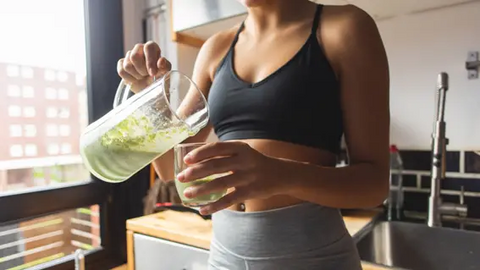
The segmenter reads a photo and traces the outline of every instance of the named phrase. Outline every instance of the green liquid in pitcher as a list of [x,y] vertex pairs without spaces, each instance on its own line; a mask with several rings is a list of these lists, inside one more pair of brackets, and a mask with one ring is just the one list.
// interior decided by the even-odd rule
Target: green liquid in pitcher
[[97,140],[81,148],[82,154],[86,160],[86,165],[92,174],[102,180],[109,182],[121,182],[126,180],[132,175],[146,166],[154,159],[162,155],[187,138],[192,135],[189,129],[185,124],[181,123],[169,124],[167,128],[159,129],[146,116],[136,115],[131,115],[104,134]]
[[200,185],[211,181],[223,175],[211,175],[213,176],[206,177],[192,182],[184,183],[175,180],[176,187],[183,204],[190,206],[202,206],[216,201],[221,198],[226,194],[226,190],[212,193],[205,195],[200,196],[193,198],[186,198],[183,193],[186,188],[192,186]]

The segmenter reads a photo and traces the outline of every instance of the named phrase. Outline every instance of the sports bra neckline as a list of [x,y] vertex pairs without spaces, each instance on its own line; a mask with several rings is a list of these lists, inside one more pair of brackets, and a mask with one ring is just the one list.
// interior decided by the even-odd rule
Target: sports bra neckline
[[316,34],[318,27],[319,19],[324,5],[318,4],[316,7],[316,9],[310,33],[303,45],[300,48],[291,58],[278,68],[264,78],[257,82],[249,82],[241,78],[237,73],[234,67],[234,48],[238,40],[240,34],[244,28],[245,21],[242,22],[239,28],[236,33],[229,50],[227,57],[227,61],[229,65],[229,68],[235,80],[244,85],[250,88],[255,88],[267,82],[287,67],[299,57],[305,49],[309,46],[312,41],[318,44]]

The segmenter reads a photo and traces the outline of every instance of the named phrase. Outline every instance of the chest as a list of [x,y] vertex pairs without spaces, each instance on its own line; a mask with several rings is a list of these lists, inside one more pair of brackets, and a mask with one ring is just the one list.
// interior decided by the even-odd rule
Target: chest
[[263,40],[259,42],[252,41],[247,38],[242,39],[241,34],[238,41],[233,48],[231,56],[232,69],[238,78],[245,82],[253,84],[258,83],[264,80],[289,64],[304,48],[307,44],[309,37],[308,33],[302,33],[289,32],[271,37],[267,37]]

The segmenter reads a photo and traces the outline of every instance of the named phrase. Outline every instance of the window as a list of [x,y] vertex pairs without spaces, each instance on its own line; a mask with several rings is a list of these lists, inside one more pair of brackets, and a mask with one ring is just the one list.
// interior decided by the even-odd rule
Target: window
[[17,85],[8,85],[7,88],[7,95],[11,97],[20,97],[21,92],[20,91],[20,87]]
[[32,68],[30,67],[23,66],[21,69],[21,74],[23,78],[29,79],[33,78],[34,73]]
[[49,144],[47,149],[47,153],[50,155],[55,155],[59,154],[59,149],[60,151],[59,145],[55,143],[51,143],[53,144]]
[[25,155],[28,156],[36,156],[37,154],[37,146],[34,144],[29,144],[25,145]]
[[10,105],[8,108],[8,115],[11,117],[20,117],[21,115],[21,107],[16,105]]
[[66,82],[68,80],[68,76],[67,72],[63,71],[59,71],[58,73],[57,71],[57,80],[61,82]]
[[57,117],[57,113],[58,111],[56,107],[48,107],[46,110],[46,117],[49,118],[53,118]]
[[81,86],[85,85],[85,77],[79,74],[76,74],[75,79],[76,84],[77,86]]
[[[111,90],[118,86],[119,78],[115,71],[116,62],[123,57],[124,51],[122,41],[123,31],[122,0],[101,1],[93,0],[23,0],[19,1],[0,1],[0,33],[16,42],[3,42],[0,54],[0,70],[4,71],[6,80],[0,79],[0,88],[8,97],[0,108],[5,113],[0,121],[7,129],[7,135],[3,136],[0,150],[0,205],[13,207],[1,207],[0,215],[0,269],[49,269],[54,270],[71,269],[74,265],[72,251],[78,248],[90,250],[85,256],[86,269],[93,270],[111,269],[124,263],[126,220],[143,214],[143,197],[149,189],[149,168],[142,169],[123,185],[108,185],[100,181],[87,170],[79,152],[79,130],[111,110],[114,94]],[[10,125],[20,125],[22,137],[10,137]],[[35,117],[27,118],[22,115],[33,115],[28,107],[35,109]],[[11,128],[14,135],[19,134],[19,126]],[[33,87],[33,99],[30,90],[23,91],[24,86]],[[55,115],[50,108],[56,108],[56,116],[52,118],[46,117]],[[8,95],[8,84],[17,85],[11,88]],[[7,237],[2,236],[6,232],[13,233]],[[71,134],[64,138],[59,134]],[[63,242],[63,236],[69,237]],[[41,241],[32,242],[41,237]]]
[[22,97],[27,98],[33,98],[34,96],[34,91],[33,87],[29,86],[24,86],[22,89]]
[[62,107],[59,111],[58,116],[61,118],[69,118],[70,116],[70,112],[69,108],[65,107],[63,109]]
[[58,98],[62,100],[67,100],[69,98],[69,94],[68,90],[64,88],[60,88],[58,91]]
[[24,126],[24,136],[27,137],[35,137],[37,132],[36,127],[37,126],[30,124],[28,124]]
[[49,87],[48,86],[45,90],[45,98],[48,99],[56,99],[57,97],[57,90],[53,88]]
[[44,72],[44,79],[47,81],[55,81],[56,75],[55,76],[55,71],[48,69],[47,68]]
[[16,65],[8,65],[7,68],[7,76],[10,77],[18,77],[20,72],[19,71],[19,67]]
[[33,117],[35,116],[36,112],[35,108],[31,106],[27,106],[23,108],[23,116],[28,118]]
[[46,127],[46,135],[52,137],[58,136],[58,126],[54,124],[48,124]]
[[72,149],[71,150],[71,145],[67,143],[63,143],[61,147],[61,153],[64,154],[70,154]]
[[64,136],[65,137],[70,135],[70,126],[66,125],[61,125],[60,128],[60,136]]
[[23,149],[22,145],[16,144],[10,146],[10,156],[13,157],[22,157],[23,155]]
[[10,125],[9,130],[10,128],[10,136],[13,137],[21,137],[22,135],[22,126],[20,125]]

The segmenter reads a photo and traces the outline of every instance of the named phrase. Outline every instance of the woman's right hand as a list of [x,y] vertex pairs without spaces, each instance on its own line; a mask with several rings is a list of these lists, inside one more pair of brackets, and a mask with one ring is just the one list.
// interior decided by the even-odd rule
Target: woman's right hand
[[119,75],[125,82],[131,86],[131,90],[136,93],[145,88],[152,82],[154,77],[159,78],[171,70],[171,63],[165,58],[161,56],[161,49],[155,42],[150,41],[144,44],[136,44],[133,49],[127,52],[124,58],[120,59],[117,64],[117,71]]

